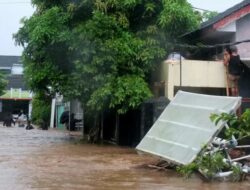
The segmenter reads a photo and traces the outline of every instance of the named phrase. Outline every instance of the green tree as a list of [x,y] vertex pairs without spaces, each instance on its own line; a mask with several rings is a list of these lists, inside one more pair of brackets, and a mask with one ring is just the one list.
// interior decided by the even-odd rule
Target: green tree
[[69,29],[65,24],[69,19],[67,14],[63,13],[62,8],[57,7],[53,7],[50,9],[45,10],[42,14],[38,11],[29,19],[22,19],[23,26],[18,32],[15,36],[17,42],[25,48],[23,55],[24,65],[24,73],[27,80],[28,84],[32,90],[36,92],[39,91],[50,93],[49,87],[53,87],[54,91],[60,91],[60,87],[64,86],[64,83],[67,79],[67,75],[70,74],[71,68],[70,70],[71,65],[69,61],[67,41],[69,37]]
[[51,104],[50,98],[43,94],[39,93],[37,93],[33,98],[32,105],[33,109],[31,114],[32,122],[36,124],[40,127],[44,129],[47,129],[49,125],[50,116]]
[[209,20],[213,18],[218,15],[218,12],[214,11],[204,11],[202,14],[202,21],[204,22]]
[[57,0],[32,0],[33,4],[36,8],[36,12],[28,19],[22,19],[23,25],[15,35],[16,42],[24,47],[24,51],[23,56],[24,60],[25,72],[28,83],[34,91],[41,91],[52,95],[58,91],[66,97],[79,99],[88,111],[100,112],[106,109],[115,109],[119,113],[124,113],[130,109],[136,108],[142,102],[146,99],[151,96],[151,94],[148,84],[150,72],[165,58],[170,48],[166,42],[176,42],[179,35],[185,32],[192,30],[198,26],[198,20],[189,3],[185,0],[65,0],[61,1]]

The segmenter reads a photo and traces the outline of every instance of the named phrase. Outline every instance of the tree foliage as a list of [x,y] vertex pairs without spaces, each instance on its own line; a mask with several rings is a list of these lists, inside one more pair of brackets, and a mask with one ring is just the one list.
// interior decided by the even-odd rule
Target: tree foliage
[[213,18],[219,14],[218,12],[214,11],[202,11],[196,10],[195,13],[199,23],[202,24],[202,23],[207,21]]
[[204,11],[202,14],[202,21],[204,22],[209,20],[213,18],[218,15],[218,12],[214,11]]
[[215,122],[216,126],[220,121],[226,122],[227,123],[229,127],[225,132],[225,137],[227,138],[231,138],[233,134],[236,138],[241,139],[245,137],[249,137],[250,135],[250,109],[246,109],[239,117],[234,114],[220,113],[222,114],[212,114],[210,118],[211,118],[211,120]]
[[[182,166],[177,167],[177,171],[186,177],[190,177],[194,172],[199,171],[205,177],[210,181],[214,179],[219,172],[224,172],[229,171],[233,172],[229,179],[232,181],[241,181],[244,177],[242,169],[240,164],[232,164],[229,162],[225,162],[225,159],[227,159],[227,154],[224,152],[229,152],[236,149],[234,147],[222,148],[212,148],[209,145],[204,147],[204,148],[195,160],[195,161],[188,165]],[[220,122],[228,124],[228,128],[226,128],[220,132],[220,136],[222,136],[230,141],[233,135],[239,142],[243,139],[249,139],[250,135],[249,130],[250,132],[250,109],[246,109],[241,116],[238,117],[234,114],[220,113],[222,114],[211,114],[210,118],[212,122],[216,125],[221,124]]]
[[50,117],[51,103],[50,98],[43,94],[39,93],[37,93],[34,97],[32,103],[32,107],[33,107],[31,116],[32,120],[32,122],[38,125],[43,128],[47,128],[49,124]]
[[149,74],[157,63],[164,59],[170,47],[165,46],[167,41],[175,41],[180,34],[192,30],[198,26],[197,16],[194,13],[189,3],[185,0],[64,0],[33,0],[32,3],[36,8],[36,12],[28,19],[22,19],[23,25],[15,35],[16,42],[24,47],[24,51],[23,56],[24,60],[25,72],[28,83],[34,91],[41,91],[47,94],[53,94],[58,91],[66,97],[79,99],[88,110],[100,111],[105,109],[114,108],[120,113],[125,113],[128,109],[135,108],[144,100],[151,95],[148,83]]

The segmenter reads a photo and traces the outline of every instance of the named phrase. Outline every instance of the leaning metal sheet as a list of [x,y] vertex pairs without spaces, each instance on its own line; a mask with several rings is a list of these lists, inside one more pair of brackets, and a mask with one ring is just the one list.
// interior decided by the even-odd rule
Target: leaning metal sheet
[[179,91],[169,105],[165,109],[161,115],[154,124],[149,131],[136,148],[137,150],[149,153],[160,157],[173,163],[186,165],[193,161],[201,150],[203,146],[210,142],[218,133],[224,125],[216,126],[210,119],[210,115],[213,113],[221,113],[223,112],[228,113],[235,112],[240,105],[241,101],[241,97],[236,97],[214,96],[191,93]]

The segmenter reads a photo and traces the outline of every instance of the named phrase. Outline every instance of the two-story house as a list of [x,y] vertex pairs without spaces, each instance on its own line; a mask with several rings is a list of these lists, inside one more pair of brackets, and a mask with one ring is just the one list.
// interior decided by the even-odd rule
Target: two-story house
[[31,111],[32,107],[31,104],[32,98],[32,94],[26,87],[23,75],[23,67],[20,56],[0,56],[0,70],[4,75],[7,81],[7,85],[3,95],[1,96],[0,97],[0,120],[3,120],[5,115],[10,113],[13,114],[17,114],[21,112],[22,109],[23,113],[30,116]]

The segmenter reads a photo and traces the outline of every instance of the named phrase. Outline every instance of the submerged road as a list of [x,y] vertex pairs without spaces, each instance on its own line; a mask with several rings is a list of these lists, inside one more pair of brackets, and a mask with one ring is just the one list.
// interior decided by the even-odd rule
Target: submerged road
[[250,189],[250,184],[249,180],[241,183],[228,183],[226,182],[206,183],[195,177],[186,180],[173,171],[159,171],[147,168],[146,165],[157,161],[157,159],[147,155],[138,155],[133,149],[110,146],[101,146],[79,143],[75,134],[70,134],[65,131],[51,130],[45,131],[36,129],[28,131],[23,128],[12,127],[8,128],[0,126],[0,190],[96,190],[182,190],[186,189],[195,190],[212,190],[216,189],[223,190],[246,190]]

